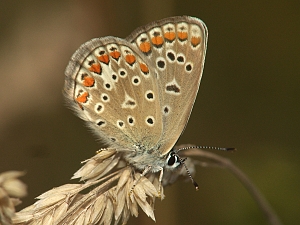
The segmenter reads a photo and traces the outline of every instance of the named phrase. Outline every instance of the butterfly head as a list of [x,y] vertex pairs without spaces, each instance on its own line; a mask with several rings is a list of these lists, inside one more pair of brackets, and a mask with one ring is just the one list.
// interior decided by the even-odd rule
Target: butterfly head
[[172,149],[168,154],[166,159],[165,166],[168,169],[173,169],[179,167],[182,163],[183,161],[176,152],[175,149]]

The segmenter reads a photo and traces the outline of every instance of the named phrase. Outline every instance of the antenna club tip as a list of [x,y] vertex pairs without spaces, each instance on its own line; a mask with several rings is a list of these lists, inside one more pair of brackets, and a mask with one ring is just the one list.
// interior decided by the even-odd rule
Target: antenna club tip
[[197,192],[199,189],[199,185],[194,181],[193,183]]

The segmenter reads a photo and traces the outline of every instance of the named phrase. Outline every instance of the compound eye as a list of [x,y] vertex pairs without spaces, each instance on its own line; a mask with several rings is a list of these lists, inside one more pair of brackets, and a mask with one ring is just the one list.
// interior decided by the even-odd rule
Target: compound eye
[[168,156],[166,160],[166,165],[170,168],[177,168],[181,163],[179,156],[172,151],[171,151]]
[[172,166],[176,163],[178,159],[177,156],[173,155],[169,155],[171,156],[169,157],[167,162],[168,166]]

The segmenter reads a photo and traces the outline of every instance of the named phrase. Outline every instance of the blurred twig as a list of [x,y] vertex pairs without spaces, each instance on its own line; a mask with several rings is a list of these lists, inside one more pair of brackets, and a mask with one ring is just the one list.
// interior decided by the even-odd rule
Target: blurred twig
[[[269,224],[274,225],[282,225],[282,224],[278,217],[269,204],[265,198],[258,189],[245,174],[228,159],[212,153],[198,149],[191,149],[182,152],[184,156],[195,157],[193,156],[198,156],[214,161],[213,166],[217,165],[224,168],[228,169],[243,185],[248,191],[253,198],[257,203],[259,207],[268,220]],[[205,164],[208,165],[210,164]]]

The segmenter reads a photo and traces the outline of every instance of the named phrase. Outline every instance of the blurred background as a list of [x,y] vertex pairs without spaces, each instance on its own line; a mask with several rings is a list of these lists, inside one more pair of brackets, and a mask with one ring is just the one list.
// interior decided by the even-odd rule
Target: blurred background
[[[298,224],[300,220],[299,210],[300,206],[300,105],[299,101],[300,93],[300,2],[275,0],[271,2],[255,0],[251,1],[177,1],[173,0],[159,1],[154,0],[136,1],[19,1],[1,0],[0,5],[0,149],[0,171],[19,170],[28,172],[22,179],[29,187],[29,196],[24,199],[20,209],[33,203],[35,197],[52,188],[69,182],[71,176],[80,166],[80,162],[92,156],[101,146],[80,120],[65,106],[62,91],[64,83],[64,70],[73,52],[83,43],[93,38],[110,35],[124,38],[136,28],[149,22],[175,15],[190,15],[200,18],[207,24],[209,31],[208,48],[203,78],[195,106],[185,133],[179,140],[179,144],[190,143],[201,145],[228,147],[235,147],[239,150],[235,154],[216,152],[230,159],[249,176],[265,196],[284,224]],[[266,224],[265,219],[254,201],[240,183],[226,170],[199,167],[195,178],[201,187],[197,193],[190,183],[178,182],[165,189],[166,199],[162,202],[157,199],[155,212],[157,224]],[[129,224],[156,224],[140,210],[140,217],[130,219]]]

